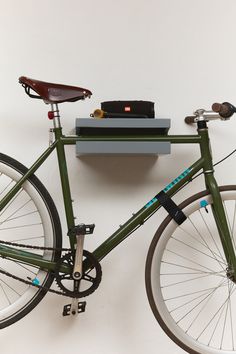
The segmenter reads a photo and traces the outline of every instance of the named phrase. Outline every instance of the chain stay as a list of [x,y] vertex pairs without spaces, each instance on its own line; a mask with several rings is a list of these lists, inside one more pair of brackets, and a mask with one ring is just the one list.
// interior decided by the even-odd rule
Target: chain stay
[[[16,276],[8,272],[1,269],[0,268],[0,273],[4,275],[19,281],[23,283],[37,288],[42,289],[48,292],[54,293],[55,294],[64,296],[68,297],[68,295],[66,293],[48,288],[42,285],[35,284],[30,281],[24,279]],[[60,251],[65,251],[67,252],[72,250],[69,248],[61,248],[45,247],[35,246],[23,244],[20,244],[12,242],[0,240],[0,244],[3,244],[16,247],[24,248],[41,250]]]

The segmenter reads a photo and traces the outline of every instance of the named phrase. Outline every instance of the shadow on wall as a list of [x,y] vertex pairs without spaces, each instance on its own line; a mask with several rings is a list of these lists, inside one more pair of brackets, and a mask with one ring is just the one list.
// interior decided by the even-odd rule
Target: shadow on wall
[[200,157],[199,151],[194,148],[182,146],[173,146],[170,154],[164,155],[116,155],[90,155],[79,156],[77,168],[82,167],[85,178],[102,181],[104,183],[108,183],[131,186],[134,185],[140,185],[146,183],[153,184],[160,183],[164,185],[168,183],[182,172]]
[[148,172],[153,168],[158,159],[158,155],[146,156],[121,156],[123,155],[115,156],[103,156],[83,156],[79,158],[80,162],[88,169],[98,177],[106,181],[111,181],[115,183],[130,185],[142,183],[147,179]]

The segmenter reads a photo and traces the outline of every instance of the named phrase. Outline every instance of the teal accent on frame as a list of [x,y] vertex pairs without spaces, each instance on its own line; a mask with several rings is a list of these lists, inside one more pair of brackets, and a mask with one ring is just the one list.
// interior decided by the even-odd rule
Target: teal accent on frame
[[144,206],[147,208],[148,208],[152,205],[157,201],[157,198],[155,197]]
[[[179,182],[189,174],[192,170],[192,168],[188,168],[183,172],[168,185],[162,190],[166,193]],[[148,202],[145,206],[145,208],[148,208],[154,204],[158,199],[155,196],[153,199]]]
[[181,180],[187,176],[191,171],[191,170],[192,169],[188,168],[176,178],[168,185],[165,187],[163,191],[166,192],[167,192],[175,185]]

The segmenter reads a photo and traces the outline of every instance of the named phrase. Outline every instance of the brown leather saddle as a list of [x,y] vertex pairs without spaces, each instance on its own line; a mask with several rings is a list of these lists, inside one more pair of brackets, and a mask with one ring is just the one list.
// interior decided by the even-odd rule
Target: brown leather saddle
[[[84,99],[91,96],[92,92],[90,90],[79,87],[65,85],[45,82],[28,78],[29,77],[21,76],[19,79],[19,81],[25,89],[25,91],[30,97],[34,98],[43,99],[46,103],[53,104],[65,102],[74,102],[78,100]],[[37,94],[32,94],[31,91],[32,90]]]

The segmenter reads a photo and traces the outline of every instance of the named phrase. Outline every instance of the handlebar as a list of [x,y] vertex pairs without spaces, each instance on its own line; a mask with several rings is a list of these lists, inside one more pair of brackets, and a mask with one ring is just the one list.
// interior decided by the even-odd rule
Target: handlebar
[[196,122],[196,116],[188,116],[186,117],[185,118],[185,123],[188,124],[192,124]]
[[214,103],[212,106],[212,110],[220,115],[221,117],[226,119],[231,117],[236,111],[236,109],[233,105],[228,102],[225,102],[221,104],[219,103]]
[[209,121],[218,119],[225,120],[229,119],[235,112],[236,114],[236,109],[233,105],[228,102],[225,102],[221,104],[219,103],[214,103],[212,106],[212,111],[207,111],[203,109],[199,109],[195,112],[193,116],[189,116],[185,117],[185,123],[188,124],[196,123],[199,121],[203,121],[207,122]]

